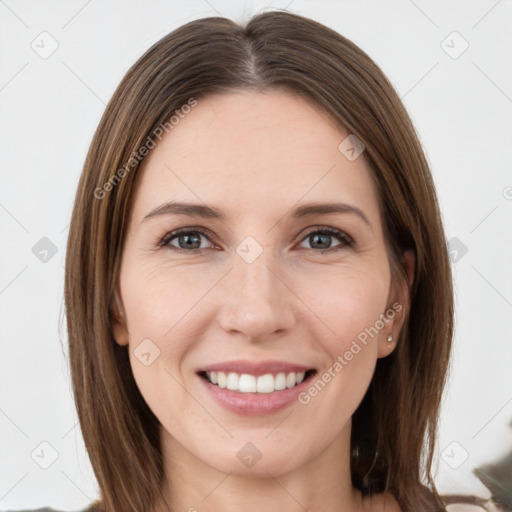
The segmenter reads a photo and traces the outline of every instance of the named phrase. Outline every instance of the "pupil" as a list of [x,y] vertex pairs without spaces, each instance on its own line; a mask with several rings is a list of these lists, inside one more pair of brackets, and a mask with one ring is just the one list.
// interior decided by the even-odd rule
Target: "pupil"
[[[324,239],[324,246],[326,246],[321,248],[328,248],[329,244],[328,242],[325,242],[326,238],[327,240],[330,236],[331,235],[321,234],[315,234],[317,235],[313,235],[313,237],[315,241],[314,243],[316,243],[317,242],[319,238],[323,237]],[[320,240],[320,244],[322,243]]]
[[[196,240],[196,244],[199,240],[199,244],[200,246],[200,242],[199,237],[198,237],[195,235],[191,236],[187,235],[182,235],[181,239],[182,238],[187,240],[186,242],[186,246],[190,248],[192,244],[193,246],[194,244],[194,239]],[[194,246],[194,248],[198,248],[198,246]],[[189,241],[192,239],[192,242]]]

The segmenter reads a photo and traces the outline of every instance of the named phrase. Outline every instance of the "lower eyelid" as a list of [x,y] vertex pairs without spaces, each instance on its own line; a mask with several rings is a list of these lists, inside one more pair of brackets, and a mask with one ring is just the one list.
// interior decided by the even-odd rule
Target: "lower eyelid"
[[[349,235],[342,231],[334,228],[324,227],[318,227],[303,235],[299,242],[302,243],[312,235],[318,233],[330,236],[336,239],[340,242],[340,245],[325,249],[321,249],[307,248],[315,252],[324,252],[337,247],[349,247],[355,244],[355,241]],[[170,242],[176,240],[180,235],[195,234],[206,239],[212,244],[216,243],[210,239],[214,236],[200,230],[189,229],[181,231],[167,233],[157,244],[158,247],[171,247],[173,250],[185,252],[200,252],[208,248],[201,248],[188,250],[170,245]]]
[[329,236],[334,239],[336,239],[340,242],[339,245],[334,246],[326,249],[321,249],[307,248],[310,250],[317,252],[323,252],[331,250],[335,250],[337,248],[347,248],[352,247],[355,243],[353,239],[347,234],[342,231],[334,230],[325,228],[323,229],[317,229],[312,231],[308,233],[301,239],[300,243],[302,243],[308,239],[312,235],[317,233]]
[[194,234],[204,238],[208,240],[213,243],[210,239],[211,235],[198,230],[185,230],[176,232],[172,232],[168,233],[156,244],[160,247],[164,247],[168,246],[179,251],[181,250],[187,252],[197,252],[203,249],[188,250],[173,246],[169,243],[177,239],[181,236],[189,234]]

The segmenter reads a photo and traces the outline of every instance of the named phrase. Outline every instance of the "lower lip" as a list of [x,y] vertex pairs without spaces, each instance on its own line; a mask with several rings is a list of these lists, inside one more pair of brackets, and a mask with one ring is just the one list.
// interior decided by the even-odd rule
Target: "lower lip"
[[288,388],[270,393],[243,393],[225,388],[221,388],[217,385],[213,384],[203,377],[197,376],[217,403],[229,410],[238,414],[249,416],[258,416],[272,414],[283,409],[295,401],[298,401],[298,395],[307,388],[311,379],[316,373],[312,373],[308,378],[292,388]]

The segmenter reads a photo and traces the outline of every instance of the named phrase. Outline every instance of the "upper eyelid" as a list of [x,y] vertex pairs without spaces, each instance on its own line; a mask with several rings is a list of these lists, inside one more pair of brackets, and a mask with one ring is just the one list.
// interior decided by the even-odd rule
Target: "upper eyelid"
[[180,235],[180,234],[193,233],[198,233],[202,236],[206,236],[208,238],[216,239],[216,235],[213,232],[206,228],[192,227],[188,228],[179,228],[175,230],[168,231],[161,239],[162,242],[168,238],[171,239]]
[[[195,227],[191,227],[177,228],[176,230],[172,230],[166,233],[161,239],[158,244],[163,246],[167,245],[182,233],[196,233],[209,239],[213,243],[217,237],[212,231],[207,228],[199,227]],[[317,225],[307,228],[306,227],[306,232],[299,241],[302,242],[305,238],[318,231],[327,230],[335,231],[331,236],[337,236],[342,239],[346,236],[352,245],[356,240],[344,230],[332,226],[322,225]],[[177,250],[181,250],[181,248],[176,248]],[[197,251],[203,249],[195,249]],[[344,243],[347,243],[346,239]],[[191,250],[186,252],[192,252]]]

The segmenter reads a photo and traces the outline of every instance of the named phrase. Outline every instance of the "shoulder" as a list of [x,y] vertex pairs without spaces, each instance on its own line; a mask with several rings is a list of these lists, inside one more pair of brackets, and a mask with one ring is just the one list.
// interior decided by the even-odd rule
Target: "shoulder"
[[60,512],[52,508],[46,507],[42,507],[44,508],[32,509],[26,509],[14,511],[7,510],[5,511],[0,511],[3,512]]
[[46,507],[42,507],[44,508],[32,509],[26,509],[14,511],[9,510],[3,511],[0,512],[61,512],[57,510],[52,508]]
[[392,494],[388,493],[380,493],[374,495],[365,497],[363,501],[363,508],[364,512],[403,512],[402,509]]
[[[3,511],[6,512],[62,512],[58,510],[53,508],[47,507],[42,507],[44,508],[32,509],[27,509],[15,511]],[[99,512],[99,501],[96,501],[79,510],[79,511],[76,512]]]

